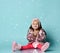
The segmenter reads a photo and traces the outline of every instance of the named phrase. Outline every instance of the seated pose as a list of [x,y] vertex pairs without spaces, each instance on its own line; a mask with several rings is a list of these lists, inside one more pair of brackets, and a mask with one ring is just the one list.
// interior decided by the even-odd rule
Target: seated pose
[[47,50],[49,48],[50,44],[49,42],[46,42],[46,33],[44,29],[42,28],[40,20],[38,18],[34,18],[32,21],[32,23],[30,27],[29,28],[27,35],[28,44],[23,46],[22,47],[19,43],[18,45],[15,41],[12,43],[12,49],[13,51],[17,50],[21,50],[32,49],[40,49],[40,51],[44,51],[43,52]]

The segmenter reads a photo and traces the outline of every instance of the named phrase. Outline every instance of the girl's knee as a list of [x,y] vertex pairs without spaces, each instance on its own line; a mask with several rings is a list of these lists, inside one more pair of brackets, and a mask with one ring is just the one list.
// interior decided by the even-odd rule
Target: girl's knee
[[50,43],[48,42],[46,42],[44,43],[50,45]]

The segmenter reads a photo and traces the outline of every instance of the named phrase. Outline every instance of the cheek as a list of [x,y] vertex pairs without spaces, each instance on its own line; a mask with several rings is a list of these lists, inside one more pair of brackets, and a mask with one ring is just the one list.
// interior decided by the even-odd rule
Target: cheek
[[32,28],[34,28],[34,25],[32,25]]
[[37,24],[37,29],[39,27]]

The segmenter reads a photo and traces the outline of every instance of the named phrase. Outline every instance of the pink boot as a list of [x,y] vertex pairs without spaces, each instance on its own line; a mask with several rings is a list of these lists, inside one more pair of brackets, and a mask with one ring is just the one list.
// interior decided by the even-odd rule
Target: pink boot
[[43,50],[43,52],[47,50],[49,47],[50,43],[46,42],[46,44],[45,42],[41,49],[42,52]]
[[21,45],[18,44],[14,41],[12,44],[12,51],[15,51],[21,49]]

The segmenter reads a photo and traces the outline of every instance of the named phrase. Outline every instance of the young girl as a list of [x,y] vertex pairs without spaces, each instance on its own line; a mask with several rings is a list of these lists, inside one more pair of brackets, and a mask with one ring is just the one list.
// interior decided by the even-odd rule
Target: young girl
[[50,42],[46,42],[46,33],[44,29],[42,28],[41,23],[39,20],[40,19],[34,18],[32,21],[32,23],[30,27],[29,28],[27,36],[27,40],[30,42],[26,45],[24,46],[20,46],[22,45],[15,43],[17,42],[13,42],[12,47],[13,52],[14,51],[17,50],[21,50],[32,49],[36,49],[34,48],[39,49],[44,52],[45,51],[48,49],[50,44],[48,43]]

